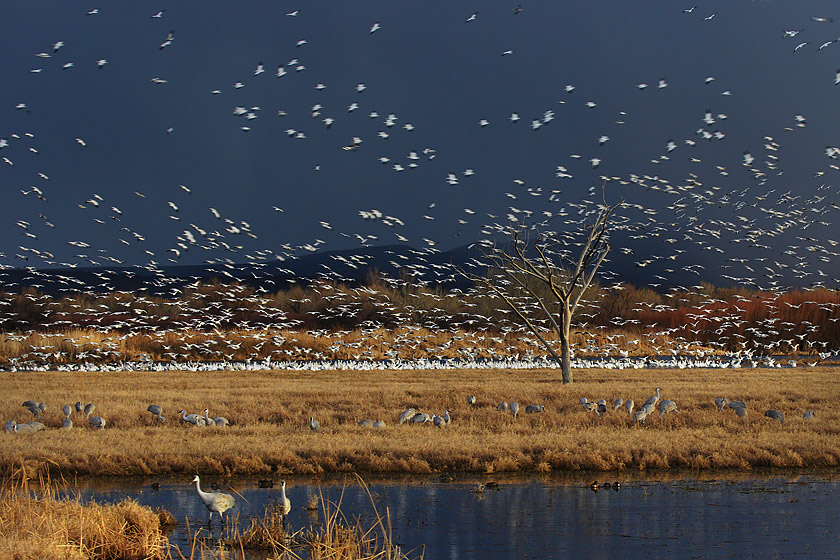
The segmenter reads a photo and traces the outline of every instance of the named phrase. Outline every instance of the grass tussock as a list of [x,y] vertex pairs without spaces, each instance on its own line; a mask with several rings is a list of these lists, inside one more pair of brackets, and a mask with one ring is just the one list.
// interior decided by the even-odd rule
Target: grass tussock
[[162,528],[167,518],[132,500],[125,500],[117,504],[103,505],[92,503],[83,504],[78,497],[68,493],[62,485],[42,479],[35,490],[31,489],[25,474],[20,471],[8,479],[0,490],[0,559],[37,558],[41,560],[153,560],[170,558],[170,546]]
[[359,520],[348,520],[341,510],[342,494],[337,502],[328,501],[322,494],[316,496],[323,522],[318,526],[288,534],[281,509],[276,506],[267,507],[264,517],[252,521],[244,531],[235,531],[233,535],[225,539],[225,545],[234,550],[247,551],[270,551],[274,558],[322,560],[408,560],[410,556],[402,552],[399,546],[393,542],[389,511],[380,514],[365,482],[357,475],[358,481],[366,491],[376,518],[367,526]]
[[[557,370],[336,371],[83,373],[73,372],[7,372],[0,379],[0,419],[31,420],[32,415],[19,404],[28,399],[47,402],[44,430],[28,434],[0,433],[0,474],[9,475],[23,465],[30,477],[42,473],[119,476],[161,474],[190,476],[195,473],[280,477],[286,473],[309,474],[348,472],[425,474],[452,470],[475,473],[687,469],[746,469],[764,467],[837,467],[840,463],[840,412],[834,404],[840,395],[840,378],[831,367],[776,369],[702,370],[579,370],[574,385],[561,385]],[[651,414],[644,425],[633,425],[625,410],[612,411],[614,398],[633,398],[639,407],[659,385],[663,399],[675,400],[681,413]],[[61,430],[61,405],[78,400],[96,403],[96,413],[108,419],[105,430],[92,430],[82,415],[74,415],[75,428]],[[438,414],[450,410],[452,425],[441,429],[426,425],[398,425],[398,414],[407,407]],[[178,421],[177,410],[202,414],[205,408],[232,421],[230,428],[201,428]],[[514,417],[495,410],[500,401],[545,405],[545,412]],[[747,402],[748,415],[739,419],[731,409],[718,410],[713,400],[720,396]],[[581,409],[579,397],[610,402],[609,410],[601,417]],[[145,409],[151,403],[162,405],[167,423],[158,423]],[[382,431],[357,426],[365,418],[387,422]],[[767,409],[781,410],[787,418],[784,425],[763,416]],[[311,415],[323,426],[317,433],[306,427]],[[466,395],[476,395],[476,405],[467,404]],[[815,418],[803,419],[807,410],[815,410]]]

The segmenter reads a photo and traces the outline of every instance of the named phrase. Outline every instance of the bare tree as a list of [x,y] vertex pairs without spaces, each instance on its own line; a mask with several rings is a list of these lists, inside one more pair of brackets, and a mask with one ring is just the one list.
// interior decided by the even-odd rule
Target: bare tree
[[[507,231],[509,238],[504,245],[495,244],[484,253],[484,259],[490,263],[487,274],[480,275],[460,269],[461,274],[496,294],[527,328],[531,330],[552,357],[561,366],[563,383],[572,383],[570,340],[570,331],[573,318],[578,310],[585,292],[592,284],[610,249],[608,237],[611,216],[621,203],[610,206],[604,203],[591,212],[581,224],[579,231],[563,234],[555,232],[538,232],[534,228],[512,227]],[[546,325],[555,332],[560,343],[560,354],[545,337]],[[533,242],[528,241],[529,234],[535,236]]]

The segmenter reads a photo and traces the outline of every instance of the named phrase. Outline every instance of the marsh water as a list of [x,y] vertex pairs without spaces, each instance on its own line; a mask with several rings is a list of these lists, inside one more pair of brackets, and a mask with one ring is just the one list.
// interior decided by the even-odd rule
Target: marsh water
[[[590,483],[596,478],[521,477],[460,477],[444,482],[438,477],[383,478],[367,480],[373,501],[353,477],[342,479],[287,479],[287,493],[293,505],[288,521],[293,529],[318,523],[321,512],[304,510],[310,495],[321,493],[333,501],[341,500],[341,510],[349,519],[359,518],[366,527],[374,521],[373,505],[381,514],[390,513],[393,540],[416,558],[422,552],[426,559],[631,558],[840,558],[840,474],[829,472],[751,475],[722,478],[673,476],[663,479],[622,477],[620,490],[609,489],[591,490]],[[146,480],[133,482],[90,481],[77,485],[84,498],[108,503],[130,497],[145,505],[166,508],[178,521],[178,527],[168,536],[187,553],[185,524],[206,525],[207,514],[187,476],[182,480]],[[279,487],[260,488],[255,479],[225,480],[219,489],[236,495],[238,524],[246,526],[251,516],[259,516],[279,495]],[[492,480],[499,484],[479,492],[478,485]],[[207,491],[216,479],[208,477],[202,481]],[[214,534],[219,533],[218,518],[214,517]]]

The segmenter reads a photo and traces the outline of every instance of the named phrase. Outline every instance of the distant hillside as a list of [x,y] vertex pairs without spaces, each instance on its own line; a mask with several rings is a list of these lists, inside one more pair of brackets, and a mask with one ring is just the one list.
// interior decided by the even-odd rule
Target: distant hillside
[[51,295],[75,291],[142,291],[161,296],[196,281],[209,282],[215,279],[223,283],[235,281],[270,290],[285,288],[292,284],[318,278],[327,278],[349,283],[361,283],[373,269],[390,278],[398,278],[404,275],[435,284],[450,286],[465,284],[464,280],[449,270],[448,264],[462,265],[471,258],[480,256],[479,251],[464,246],[441,252],[421,251],[405,245],[391,245],[344,250],[317,252],[289,259],[267,263],[179,265],[159,267],[97,267],[49,269],[20,268],[0,271],[0,289],[15,292],[30,286]]

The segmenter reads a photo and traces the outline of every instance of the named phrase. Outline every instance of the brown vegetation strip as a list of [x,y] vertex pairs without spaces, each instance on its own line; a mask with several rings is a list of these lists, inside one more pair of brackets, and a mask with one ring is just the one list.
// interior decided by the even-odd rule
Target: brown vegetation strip
[[76,496],[68,495],[61,486],[43,480],[37,486],[38,492],[32,493],[25,478],[17,476],[8,478],[0,493],[0,559],[38,558],[44,560],[112,560],[162,560],[171,558],[169,541],[165,535],[164,522],[172,516],[156,512],[129,499],[116,504],[104,505],[93,503],[83,504]]
[[[6,372],[0,378],[0,419],[32,420],[31,414],[19,404],[28,399],[47,402],[46,430],[29,434],[0,433],[0,473],[9,474],[23,463],[30,472],[59,472],[63,475],[248,474],[322,473],[326,472],[425,473],[453,470],[478,472],[691,469],[747,469],[755,467],[832,467],[840,464],[840,412],[834,404],[840,395],[840,379],[831,367],[741,370],[577,370],[575,384],[562,387],[557,371],[460,370],[456,371],[190,372],[124,373]],[[649,416],[646,426],[632,426],[626,412],[609,410],[602,418],[581,409],[579,396],[597,399],[633,398],[639,406],[658,386],[662,388],[662,398],[676,400],[681,413]],[[62,431],[60,407],[78,400],[96,403],[96,413],[108,419],[106,430],[92,430],[81,415],[74,416],[75,428]],[[442,414],[447,407],[454,418],[448,428],[397,424],[397,417],[405,407]],[[180,410],[228,417],[234,424],[229,428],[200,428],[179,422],[176,411]],[[512,416],[495,411],[501,400],[545,405],[545,413]],[[737,418],[732,410],[718,411],[713,401],[718,395],[747,402],[749,416]],[[158,426],[145,408],[152,403],[162,405],[167,422]],[[361,429],[356,423],[365,418],[387,421],[385,430]],[[784,425],[763,416],[767,409],[779,409],[788,417]],[[306,427],[310,414],[323,425],[317,434]],[[467,405],[467,394],[477,395],[476,406]],[[810,409],[817,411],[813,420],[801,418]]]

